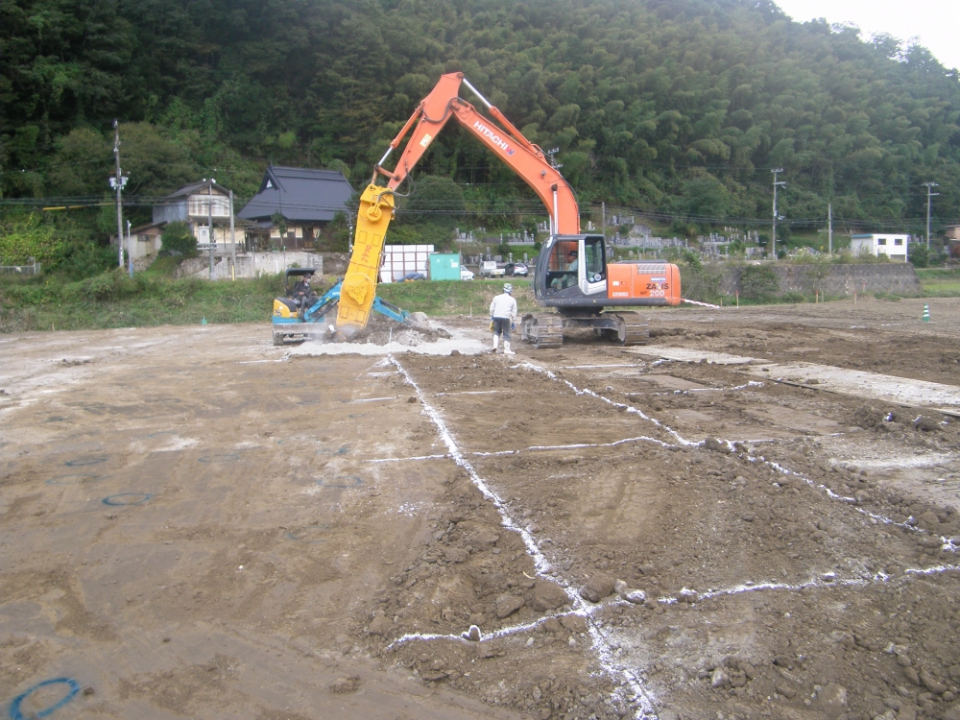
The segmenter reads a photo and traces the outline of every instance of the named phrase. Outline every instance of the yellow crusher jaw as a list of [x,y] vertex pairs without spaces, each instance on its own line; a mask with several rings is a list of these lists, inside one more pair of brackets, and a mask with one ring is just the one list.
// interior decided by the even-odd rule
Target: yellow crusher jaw
[[352,255],[342,285],[337,318],[337,331],[349,337],[366,326],[375,297],[377,280],[386,232],[392,218],[394,209],[394,192],[388,188],[370,184],[361,195]]

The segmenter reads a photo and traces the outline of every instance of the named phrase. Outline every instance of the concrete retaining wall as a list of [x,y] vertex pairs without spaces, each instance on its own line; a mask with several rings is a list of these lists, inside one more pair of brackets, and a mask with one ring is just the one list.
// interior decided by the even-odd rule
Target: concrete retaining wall
[[[790,292],[798,292],[811,297],[818,291],[828,296],[844,296],[856,293],[889,293],[904,296],[922,296],[922,288],[913,266],[908,263],[867,263],[839,265],[805,265],[773,264],[769,265],[778,277],[780,295]],[[725,295],[733,295],[741,289],[741,278],[745,268],[741,266],[729,266],[723,269],[721,292]]]
[[[289,267],[316,267],[320,274],[341,275],[346,271],[349,260],[347,253],[315,253],[300,251],[249,253],[237,254],[236,261],[235,276],[239,278],[252,278],[257,276],[281,274]],[[205,280],[210,279],[209,258],[205,253],[200,256],[183,261],[175,276],[180,278],[191,277]],[[230,255],[214,255],[214,280],[230,280],[235,274],[231,272]]]

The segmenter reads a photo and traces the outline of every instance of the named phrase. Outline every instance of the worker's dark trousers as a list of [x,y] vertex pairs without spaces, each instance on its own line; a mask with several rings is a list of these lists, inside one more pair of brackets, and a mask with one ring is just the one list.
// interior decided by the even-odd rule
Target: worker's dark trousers
[[511,322],[509,318],[494,318],[494,323],[493,334],[495,337],[501,335],[503,336],[505,342],[511,342]]

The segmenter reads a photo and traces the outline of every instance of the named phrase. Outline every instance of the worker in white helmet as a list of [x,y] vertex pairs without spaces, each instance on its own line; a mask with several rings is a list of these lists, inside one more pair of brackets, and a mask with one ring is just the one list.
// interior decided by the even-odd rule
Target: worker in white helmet
[[504,340],[503,354],[515,354],[511,349],[511,330],[515,328],[515,323],[518,310],[516,301],[512,296],[513,286],[507,282],[503,287],[503,293],[494,297],[490,305],[491,327],[493,334],[493,352],[497,351],[501,334]]

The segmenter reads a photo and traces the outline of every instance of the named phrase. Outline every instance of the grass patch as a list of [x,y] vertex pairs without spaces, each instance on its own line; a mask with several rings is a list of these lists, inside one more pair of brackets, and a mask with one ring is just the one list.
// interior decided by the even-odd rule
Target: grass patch
[[920,281],[924,297],[960,297],[960,268],[924,268],[915,270]]
[[[199,324],[205,319],[209,323],[270,322],[273,298],[283,293],[283,277],[277,275],[217,282],[194,279],[173,279],[163,273],[145,272],[130,278],[120,269],[74,283],[59,283],[50,278],[0,279],[0,332],[101,329]],[[503,279],[462,282],[451,281],[378,284],[379,297],[410,312],[420,311],[432,316],[472,315],[486,317],[493,297],[503,291]],[[538,310],[530,281],[511,278],[520,313]],[[315,287],[322,294],[335,280],[328,277],[322,287]]]
[[0,332],[20,332],[40,330],[73,330],[198,324],[205,318],[209,323],[269,322],[273,299],[282,287],[282,280],[276,276],[213,283],[192,279],[177,280],[157,274],[143,273],[131,279],[118,269],[95,277],[72,283],[57,283],[48,277],[10,282],[0,280]]
[[[383,284],[378,285],[378,293],[381,298],[411,312],[420,311],[432,316],[476,315],[487,316],[492,298],[502,292],[504,280],[452,281],[423,281]],[[517,301],[519,313],[533,312],[541,308],[537,305],[530,281],[511,277],[510,282],[514,287],[513,296]]]
[[[270,321],[273,299],[282,293],[283,275],[215,282],[195,279],[172,279],[169,275],[171,268],[155,268],[131,278],[118,269],[76,282],[61,282],[49,277],[27,278],[0,276],[0,332],[20,332],[42,330],[75,330],[198,324],[204,320],[216,324]],[[423,312],[432,317],[455,316],[487,316],[491,299],[502,291],[504,279],[466,281],[421,281],[377,285],[381,298],[409,312]],[[960,269],[917,269],[925,297],[960,297]],[[753,298],[741,293],[738,304],[814,303],[817,298],[796,293],[774,294],[775,287],[768,277],[755,277]],[[520,314],[547,310],[537,305],[531,283],[528,279],[510,278]],[[736,297],[714,294],[707,300],[727,306],[737,304]],[[322,294],[336,279],[328,276],[324,285],[315,287]],[[877,292],[877,298],[894,301],[900,298]],[[839,299],[820,297],[821,302]]]

